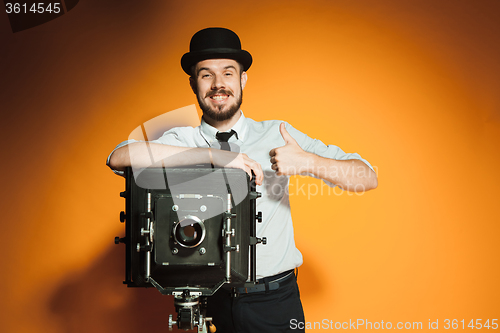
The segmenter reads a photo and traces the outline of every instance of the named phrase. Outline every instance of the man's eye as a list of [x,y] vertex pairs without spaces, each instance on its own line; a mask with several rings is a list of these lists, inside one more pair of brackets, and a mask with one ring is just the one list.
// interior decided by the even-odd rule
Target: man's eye
[[224,76],[232,76],[232,73],[228,72],[224,74],[226,75]]
[[210,76],[210,74],[204,74],[200,77],[205,78],[209,78]]

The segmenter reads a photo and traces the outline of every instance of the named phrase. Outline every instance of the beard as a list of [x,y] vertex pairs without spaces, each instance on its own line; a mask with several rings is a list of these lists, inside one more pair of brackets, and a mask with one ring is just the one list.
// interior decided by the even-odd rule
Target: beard
[[[197,95],[197,99],[200,107],[203,112],[203,115],[207,117],[216,121],[224,121],[232,118],[240,108],[242,101],[242,90],[240,86],[240,92],[239,96],[235,97],[236,101],[231,105],[221,105],[213,107],[204,101],[198,93]],[[231,91],[221,89],[223,90],[213,91],[209,92],[205,97],[209,97],[218,93],[222,93],[226,94],[230,96],[234,96]]]

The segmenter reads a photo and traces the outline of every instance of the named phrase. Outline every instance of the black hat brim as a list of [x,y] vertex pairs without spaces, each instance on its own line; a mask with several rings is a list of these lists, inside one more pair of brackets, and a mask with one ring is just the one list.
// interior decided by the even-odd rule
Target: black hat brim
[[197,63],[203,60],[212,59],[231,59],[236,61],[243,65],[243,71],[247,71],[250,67],[253,61],[252,57],[248,51],[242,50],[228,49],[218,48],[216,49],[207,49],[202,51],[196,52],[191,52],[184,54],[181,60],[181,64],[182,68],[188,75],[192,75],[191,71],[191,67]]

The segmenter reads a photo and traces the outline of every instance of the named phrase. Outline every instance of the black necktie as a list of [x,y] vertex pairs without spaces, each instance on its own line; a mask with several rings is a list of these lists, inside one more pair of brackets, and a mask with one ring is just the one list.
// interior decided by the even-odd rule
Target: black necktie
[[228,142],[228,141],[232,135],[236,134],[237,133],[233,130],[229,131],[231,132],[220,132],[216,133],[216,137],[219,142],[221,146],[221,150],[225,150],[230,151],[230,146]]

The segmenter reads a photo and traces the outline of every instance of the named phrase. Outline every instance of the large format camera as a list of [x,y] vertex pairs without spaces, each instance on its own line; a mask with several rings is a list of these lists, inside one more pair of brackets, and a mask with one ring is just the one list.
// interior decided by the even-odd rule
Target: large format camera
[[178,318],[169,317],[169,329],[175,324],[181,329],[192,329],[197,326],[199,332],[206,332],[211,319],[205,316],[206,298],[212,295],[223,285],[235,286],[252,285],[256,282],[256,245],[267,240],[255,237],[256,221],[262,221],[261,213],[257,214],[255,201],[261,195],[255,191],[255,184],[243,170],[199,167],[184,168],[149,168],[138,171],[126,170],[126,190],[120,194],[126,201],[126,210],[120,214],[120,220],[125,223],[125,238],[115,237],[115,243],[126,243],[126,262],[125,283],[129,287],[156,287],[163,295],[173,295]]

